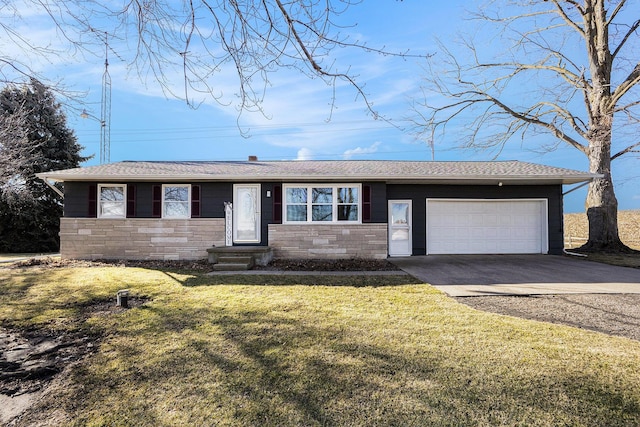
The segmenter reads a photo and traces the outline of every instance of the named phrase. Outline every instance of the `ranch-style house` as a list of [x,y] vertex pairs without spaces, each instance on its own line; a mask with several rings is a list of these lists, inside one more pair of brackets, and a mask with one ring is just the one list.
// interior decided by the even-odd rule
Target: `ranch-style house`
[[560,254],[563,249],[563,186],[589,181],[597,175],[573,170],[517,161],[463,162],[401,161],[260,161],[252,156],[248,161],[127,161],[37,174],[54,188],[54,183],[63,183],[64,211],[60,226],[61,257],[80,259],[136,259],[187,260],[207,258],[216,248],[249,247],[268,249],[270,258],[315,259],[361,258],[384,259],[388,257],[437,254]]

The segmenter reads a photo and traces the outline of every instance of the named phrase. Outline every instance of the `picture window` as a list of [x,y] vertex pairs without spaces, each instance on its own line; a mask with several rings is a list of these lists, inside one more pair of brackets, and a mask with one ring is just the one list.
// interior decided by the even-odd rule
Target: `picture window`
[[283,210],[285,223],[315,222],[321,223],[360,222],[360,203],[361,185],[296,185],[292,184],[284,186],[285,197]]

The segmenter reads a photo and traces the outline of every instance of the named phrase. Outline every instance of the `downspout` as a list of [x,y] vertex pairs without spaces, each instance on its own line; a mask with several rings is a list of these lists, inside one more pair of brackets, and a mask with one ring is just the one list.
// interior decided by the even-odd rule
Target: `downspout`
[[590,180],[585,182],[567,191],[562,193],[562,196],[564,196],[583,187],[587,185],[592,181]]

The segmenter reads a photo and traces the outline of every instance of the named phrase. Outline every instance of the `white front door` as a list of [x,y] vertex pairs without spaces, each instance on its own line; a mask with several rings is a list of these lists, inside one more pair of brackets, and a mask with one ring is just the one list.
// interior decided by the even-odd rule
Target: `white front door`
[[233,243],[260,243],[261,238],[260,223],[261,219],[260,208],[260,184],[236,184],[234,188],[233,215]]
[[412,256],[412,204],[411,200],[391,200],[388,204],[388,246],[389,256]]

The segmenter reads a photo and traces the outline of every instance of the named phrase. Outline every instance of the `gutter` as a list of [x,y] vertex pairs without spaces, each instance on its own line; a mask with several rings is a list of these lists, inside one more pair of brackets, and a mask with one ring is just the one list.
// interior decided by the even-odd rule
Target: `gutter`
[[163,174],[135,175],[117,175],[109,174],[81,175],[77,174],[69,175],[48,176],[44,173],[37,174],[38,178],[45,180],[50,179],[54,181],[108,181],[116,179],[120,181],[225,181],[245,181],[249,180],[264,181],[286,181],[290,182],[324,181],[338,182],[363,181],[406,182],[435,183],[456,183],[473,182],[491,185],[501,182],[505,184],[514,183],[519,184],[523,181],[535,183],[537,181],[542,182],[551,181],[556,184],[568,185],[582,182],[586,184],[592,180],[602,176],[592,174],[587,176],[581,175],[539,176],[524,175],[498,176],[472,175],[468,176],[453,175],[449,176],[435,175],[428,176],[366,175],[336,175],[332,176],[314,175],[225,175],[199,174],[188,175],[182,174],[177,175]]
[[[577,185],[569,190],[562,193],[563,198],[566,195],[571,193],[591,183],[594,179],[599,178],[604,178],[604,174],[593,174],[594,176],[592,178],[587,181],[581,183],[581,184]],[[568,250],[564,248],[563,247],[563,252],[565,255],[578,257],[587,258],[588,256],[589,255],[573,252]]]
[[570,256],[573,256],[587,258],[588,256],[589,255],[568,251],[567,249],[563,249],[563,253]]

